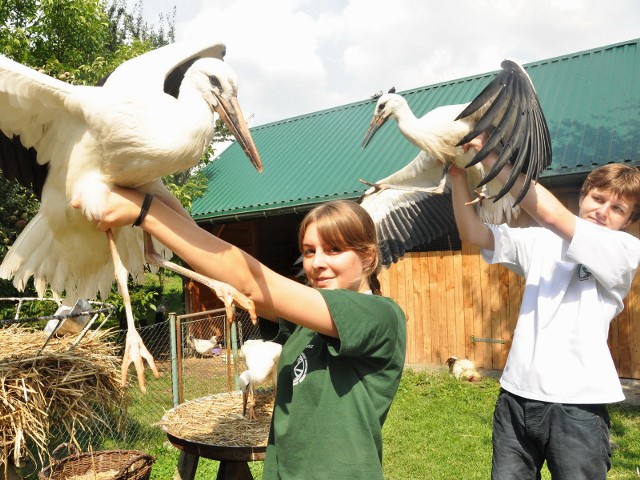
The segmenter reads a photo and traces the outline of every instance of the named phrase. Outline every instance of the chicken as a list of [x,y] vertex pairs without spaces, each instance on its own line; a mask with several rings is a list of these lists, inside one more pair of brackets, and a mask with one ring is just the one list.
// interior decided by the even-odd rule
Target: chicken
[[445,362],[449,368],[451,375],[460,380],[465,380],[471,382],[480,381],[482,378],[481,374],[478,372],[473,361],[465,358],[460,360],[456,356],[452,356]]
[[199,339],[192,336],[188,337],[191,344],[198,354],[205,356],[215,356],[214,351],[218,343],[216,335],[215,335],[208,339]]

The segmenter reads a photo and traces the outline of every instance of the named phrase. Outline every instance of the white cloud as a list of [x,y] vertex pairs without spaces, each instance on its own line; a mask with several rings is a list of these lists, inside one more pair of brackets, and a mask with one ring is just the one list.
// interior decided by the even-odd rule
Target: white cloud
[[323,2],[308,0],[237,0],[233,2],[182,0],[177,6],[177,39],[201,35],[222,39],[227,45],[227,60],[238,73],[240,80],[239,100],[246,115],[254,114],[252,126],[364,99],[375,92],[395,86],[399,91],[498,69],[502,58],[512,58],[524,63],[615,43],[637,37],[640,3],[635,0],[535,0],[450,0],[446,2],[430,0],[397,0],[391,3],[380,0],[330,0]]

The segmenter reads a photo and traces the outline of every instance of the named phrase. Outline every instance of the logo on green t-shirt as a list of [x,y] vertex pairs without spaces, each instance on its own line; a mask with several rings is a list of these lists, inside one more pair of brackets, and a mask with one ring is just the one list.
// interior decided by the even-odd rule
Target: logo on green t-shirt
[[306,355],[302,352],[297,358],[295,363],[293,367],[294,376],[293,381],[294,386],[302,382],[307,374],[308,365],[308,361]]

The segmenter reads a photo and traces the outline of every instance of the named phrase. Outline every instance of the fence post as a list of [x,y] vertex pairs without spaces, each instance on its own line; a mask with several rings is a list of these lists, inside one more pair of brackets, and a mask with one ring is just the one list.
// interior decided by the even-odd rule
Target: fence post
[[177,345],[176,322],[176,314],[172,311],[169,315],[170,334],[171,356],[172,388],[173,402],[174,407],[180,404],[178,365]]

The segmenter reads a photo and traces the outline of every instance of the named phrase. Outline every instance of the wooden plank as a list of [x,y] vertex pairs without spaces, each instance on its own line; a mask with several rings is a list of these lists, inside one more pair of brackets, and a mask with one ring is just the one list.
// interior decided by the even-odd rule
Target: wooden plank
[[445,362],[449,357],[454,355],[460,358],[464,356],[464,350],[458,348],[457,339],[457,333],[458,327],[456,319],[455,290],[455,273],[453,269],[453,255],[450,250],[445,252],[441,252],[442,268],[445,283],[443,320],[447,330],[447,336],[446,351],[443,357]]
[[632,288],[625,302],[625,308],[628,312],[630,328],[629,336],[630,346],[630,365],[628,375],[629,378],[640,378],[640,273],[636,273]]
[[471,280],[471,275],[474,258],[470,250],[470,244],[465,242],[462,245],[461,257],[462,255],[461,269],[461,273],[460,277],[462,286],[462,304],[464,324],[465,357],[476,361],[475,348],[475,344],[472,344],[470,338],[473,335],[475,314],[473,300],[473,283]]
[[423,283],[421,275],[420,260],[420,253],[415,253],[411,255],[411,261],[410,265],[412,282],[409,286],[412,294],[412,303],[414,323],[414,361],[417,365],[426,363],[424,343],[424,324],[422,306],[422,291],[421,287]]
[[449,339],[449,333],[450,327],[447,322],[446,309],[447,292],[446,273],[446,268],[443,256],[443,252],[433,252],[434,256],[437,260],[437,274],[439,287],[436,292],[438,300],[438,307],[437,311],[438,323],[438,327],[440,335],[440,349],[438,357],[438,364],[443,365],[450,356]]
[[403,275],[399,279],[399,289],[401,289],[404,303],[404,307],[407,318],[407,356],[416,360],[417,355],[416,344],[416,318],[413,299],[414,298],[413,273],[411,254],[400,259],[398,263],[402,266]]
[[433,351],[431,325],[431,297],[429,289],[428,291],[429,279],[429,256],[425,253],[420,253],[419,257],[421,285],[421,307],[422,315],[421,319],[423,334],[423,346],[424,350],[423,355],[423,363],[432,363],[432,353]]
[[[509,270],[502,266],[499,269],[499,298],[500,306],[499,325],[500,325],[497,339],[506,340],[509,336],[509,321],[510,309],[509,282]],[[497,369],[503,369],[506,361],[508,350],[507,344],[494,344],[494,350],[498,357],[498,361],[493,367]]]
[[438,296],[439,287],[438,282],[438,269],[437,258],[430,252],[428,253],[429,265],[429,279],[428,290],[431,301],[430,315],[429,316],[432,346],[431,360],[433,364],[442,364],[441,357],[440,359],[442,341],[440,336],[439,319],[439,309],[438,307],[440,300]]
[[453,320],[456,325],[456,343],[455,350],[460,357],[466,357],[466,353],[467,347],[466,342],[464,310],[463,308],[462,277],[460,273],[462,269],[462,256],[461,252],[452,252],[451,261],[452,264],[450,273],[453,277],[453,299],[450,307],[450,311],[453,316]]

